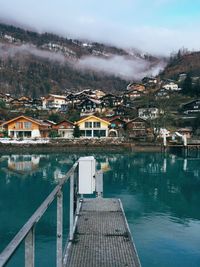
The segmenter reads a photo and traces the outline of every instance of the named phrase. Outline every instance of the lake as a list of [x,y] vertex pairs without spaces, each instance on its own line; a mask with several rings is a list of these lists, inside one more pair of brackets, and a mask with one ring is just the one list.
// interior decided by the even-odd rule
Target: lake
[[[127,153],[111,154],[107,153],[89,154],[95,156],[97,163],[97,168],[104,170],[104,197],[115,197],[121,199],[140,259],[142,267],[186,267],[191,266],[200,267],[200,159],[194,158],[185,159],[171,154],[164,155],[159,153],[137,153]],[[62,154],[38,154],[16,155],[0,155],[0,251],[2,251],[8,243],[47,196],[62,177],[78,158],[85,154]],[[56,245],[55,241],[56,231],[56,209],[54,203],[36,227],[36,266],[49,267],[56,267],[55,260]],[[69,224],[69,183],[65,185],[64,208],[64,234],[67,238]],[[23,267],[24,259],[24,244],[18,250],[8,266]]]

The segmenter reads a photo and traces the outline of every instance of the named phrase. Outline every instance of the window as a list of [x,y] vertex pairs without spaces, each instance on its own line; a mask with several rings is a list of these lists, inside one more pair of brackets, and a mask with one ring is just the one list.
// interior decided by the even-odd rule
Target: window
[[100,133],[100,137],[105,137],[106,135],[106,131],[104,130],[100,130],[99,133]]
[[16,122],[16,125],[15,125],[17,129],[23,129],[23,122]]
[[94,137],[105,137],[106,135],[106,130],[94,130],[93,134],[94,132]]
[[30,122],[24,122],[24,128],[29,129],[32,127],[32,123]]
[[92,128],[92,122],[85,122],[85,128]]
[[101,128],[101,123],[99,122],[93,122],[93,127],[96,128]]
[[93,133],[94,137],[100,137],[100,131],[98,130],[94,130]]
[[86,137],[91,137],[92,136],[92,132],[93,131],[89,130],[84,131],[86,132]]
[[83,130],[81,130],[80,133],[81,136],[85,136],[85,131]]
[[30,138],[31,136],[31,131],[25,131],[24,133],[24,137]]

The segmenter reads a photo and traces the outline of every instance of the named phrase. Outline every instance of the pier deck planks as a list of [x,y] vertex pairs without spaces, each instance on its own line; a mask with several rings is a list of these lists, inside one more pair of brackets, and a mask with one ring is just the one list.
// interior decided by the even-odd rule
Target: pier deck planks
[[126,220],[120,200],[114,199],[97,198],[95,199],[84,199],[82,205],[75,232],[74,239],[68,247],[67,254],[67,264],[64,266],[71,267],[120,267],[139,267],[140,263]]

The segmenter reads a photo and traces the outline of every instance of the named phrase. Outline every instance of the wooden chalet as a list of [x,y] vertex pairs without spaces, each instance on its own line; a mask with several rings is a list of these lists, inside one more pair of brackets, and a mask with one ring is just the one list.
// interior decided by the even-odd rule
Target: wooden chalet
[[142,138],[147,137],[147,131],[148,125],[147,121],[141,118],[137,117],[136,117],[125,124],[126,134],[128,138]]

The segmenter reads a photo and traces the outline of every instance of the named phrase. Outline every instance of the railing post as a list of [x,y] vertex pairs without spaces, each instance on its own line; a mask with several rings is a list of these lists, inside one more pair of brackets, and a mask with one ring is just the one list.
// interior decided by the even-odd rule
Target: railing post
[[59,190],[59,192],[57,194],[57,255],[56,259],[57,267],[62,267],[62,249],[63,233],[63,194],[61,190]]
[[75,196],[74,194],[75,209],[74,209],[76,213],[77,216],[79,213],[79,203],[80,205],[79,200],[80,200],[78,196],[78,169],[77,167],[74,173],[74,192]]
[[95,192],[96,190],[97,197],[102,197],[103,195],[103,173],[100,169],[96,174],[96,179],[95,184],[96,182],[95,188]]
[[167,150],[167,140],[166,133],[163,133],[163,147],[165,153]]
[[74,172],[70,177],[70,224],[69,239],[71,242],[73,239],[73,232],[74,216]]
[[33,226],[27,235],[25,239],[25,267],[34,267],[35,265],[35,226]]

